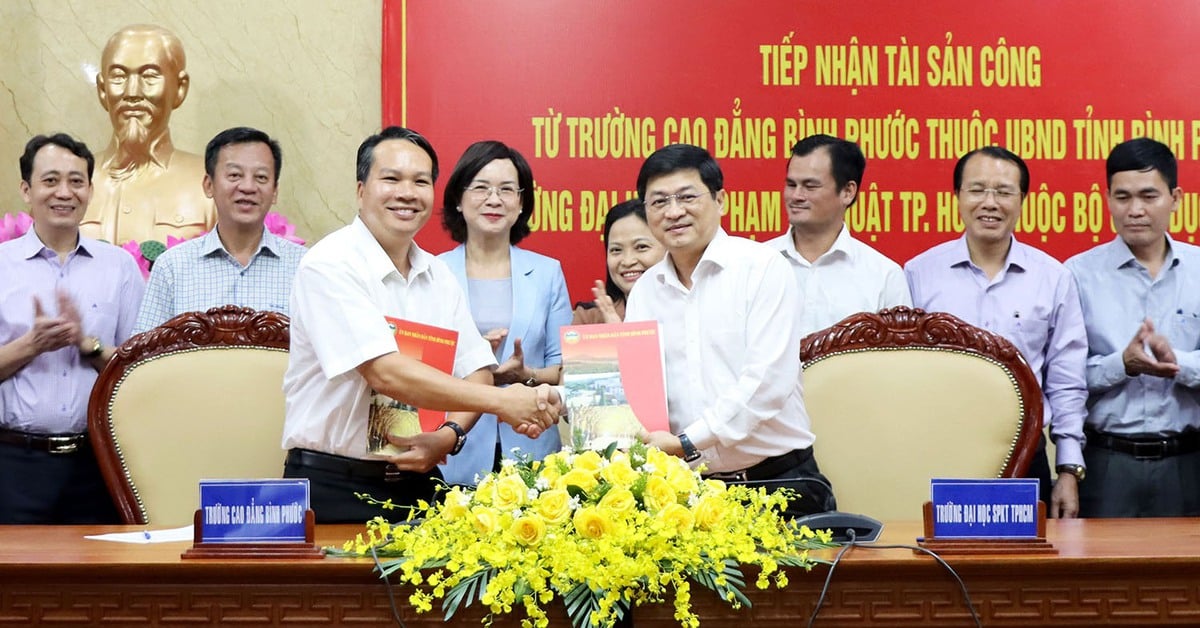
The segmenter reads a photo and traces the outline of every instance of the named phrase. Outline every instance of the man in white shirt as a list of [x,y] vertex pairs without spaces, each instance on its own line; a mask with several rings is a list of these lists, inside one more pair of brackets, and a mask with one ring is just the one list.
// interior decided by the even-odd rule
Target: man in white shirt
[[670,430],[643,434],[644,441],[690,462],[704,465],[711,476],[731,481],[763,482],[771,488],[790,485],[802,495],[788,508],[791,515],[834,509],[832,490],[813,459],[813,437],[802,397],[799,355],[800,333],[794,280],[784,259],[766,245],[728,236],[719,223],[726,210],[723,176],[717,162],[702,148],[677,143],[654,152],[641,167],[637,185],[653,235],[669,250],[665,258],[646,272],[630,292],[625,321],[658,320],[664,344]]
[[[437,168],[436,152],[423,136],[406,128],[390,127],[366,139],[359,148],[357,166],[359,214],[353,223],[325,237],[308,252],[297,270],[291,296],[291,347],[283,385],[286,401],[283,447],[289,450],[284,476],[310,479],[310,501],[319,522],[360,522],[383,513],[354,496],[358,492],[402,506],[432,499],[441,476],[435,465],[461,450],[468,432],[482,412],[493,413],[524,435],[535,437],[557,420],[562,402],[550,386],[493,388],[491,370],[497,365],[489,345],[478,333],[460,285],[446,264],[418,247],[412,239],[431,217]],[[409,437],[387,437],[405,453],[380,458],[367,455],[369,405],[375,392],[416,407],[450,411],[446,422],[436,430]],[[399,352],[385,315],[459,331],[452,377]]]
[[765,243],[783,253],[794,270],[799,290],[802,336],[827,328],[854,313],[879,310],[899,305],[912,306],[906,278],[898,264],[850,235],[844,220],[847,209],[856,202],[866,164],[862,151],[855,143],[824,134],[816,134],[800,140],[793,148],[787,165],[785,198],[789,231]]

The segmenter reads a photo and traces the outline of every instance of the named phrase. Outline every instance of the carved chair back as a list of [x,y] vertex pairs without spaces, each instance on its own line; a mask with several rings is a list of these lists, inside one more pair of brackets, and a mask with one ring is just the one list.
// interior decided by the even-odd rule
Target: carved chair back
[[821,470],[830,478],[841,511],[864,513],[883,520],[920,520],[922,504],[930,498],[929,480],[933,478],[1020,477],[1027,469],[1038,444],[1043,402],[1035,376],[1014,345],[1002,337],[970,325],[952,315],[899,307],[875,313],[859,313],[805,338],[802,343],[804,397],[816,439],[815,454]]
[[284,456],[281,445],[284,408],[282,377],[288,361],[289,321],[286,315],[231,306],[178,315],[161,326],[134,337],[122,345],[100,375],[89,402],[89,433],[105,479],[125,523],[173,526],[190,524],[198,504],[198,481],[203,478],[260,478],[281,476]]

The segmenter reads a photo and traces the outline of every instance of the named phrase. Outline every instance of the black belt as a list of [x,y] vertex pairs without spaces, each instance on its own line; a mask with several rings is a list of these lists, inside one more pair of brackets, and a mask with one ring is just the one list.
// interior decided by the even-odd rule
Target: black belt
[[402,471],[392,464],[381,460],[367,460],[352,458],[305,449],[293,448],[287,452],[286,464],[304,467],[341,475],[346,477],[390,481],[398,481],[407,476],[425,476],[417,473]]
[[768,458],[750,467],[739,471],[704,474],[706,478],[728,481],[756,481],[774,478],[806,463],[812,456],[812,447],[796,450],[777,456]]
[[57,434],[35,434],[3,428],[0,428],[0,443],[24,447],[28,449],[47,452],[51,454],[71,454],[81,450],[89,445],[87,433]]
[[1093,446],[1130,455],[1140,460],[1160,460],[1164,458],[1200,451],[1200,431],[1187,431],[1170,437],[1148,436],[1127,437],[1104,433],[1088,429],[1085,433],[1087,447]]

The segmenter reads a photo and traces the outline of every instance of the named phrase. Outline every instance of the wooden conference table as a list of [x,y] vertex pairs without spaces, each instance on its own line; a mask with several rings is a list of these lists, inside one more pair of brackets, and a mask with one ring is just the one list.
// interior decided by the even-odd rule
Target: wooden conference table
[[[140,529],[128,527],[62,527],[0,526],[0,626],[56,625],[60,626],[233,625],[262,626],[393,625],[387,593],[367,560],[327,558],[322,560],[260,561],[180,560],[189,543],[134,545],[83,539],[84,534]],[[1048,538],[1060,552],[1055,556],[980,556],[947,558],[964,580],[985,626],[1200,625],[1200,519],[1049,521]],[[836,569],[828,599],[814,626],[973,626],[954,579],[930,558],[904,549],[852,548]],[[748,591],[754,607],[733,612],[702,589],[693,588],[693,600],[705,626],[803,627],[829,568],[820,566],[811,573],[794,573],[786,590]],[[633,626],[677,626],[669,606],[636,609]],[[912,543],[921,530],[916,522],[888,524],[879,544]],[[397,590],[402,615],[408,627],[442,625],[436,602],[434,612],[418,615],[408,609],[406,592]],[[360,530],[361,526],[324,526],[317,529],[317,543],[336,546]],[[478,627],[481,614],[473,608],[454,624]],[[519,623],[502,617],[495,626],[515,626]],[[560,610],[554,625],[569,625]]]

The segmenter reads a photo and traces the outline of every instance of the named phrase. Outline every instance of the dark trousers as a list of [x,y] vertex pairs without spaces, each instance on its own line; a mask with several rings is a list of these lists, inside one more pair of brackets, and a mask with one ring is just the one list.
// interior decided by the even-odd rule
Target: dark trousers
[[1044,432],[1040,439],[1037,452],[1036,452],[1024,477],[1039,480],[1039,499],[1046,504],[1046,512],[1049,517],[1053,484],[1046,448],[1046,438]]
[[770,493],[788,487],[796,493],[796,498],[789,500],[783,514],[788,517],[799,517],[816,513],[836,510],[837,506],[831,483],[828,478],[821,473],[812,452],[812,447],[797,451],[801,456],[798,463],[777,474],[752,480],[725,480],[727,484],[766,488]]
[[1083,451],[1088,473],[1086,479],[1080,483],[1080,516],[1085,517],[1175,517],[1200,515],[1200,451],[1156,459],[1139,459],[1130,454],[1097,447],[1088,447]]
[[[308,478],[310,486],[310,506],[314,510],[317,523],[363,523],[379,515],[392,522],[407,519],[408,508],[416,505],[418,500],[433,501],[436,495],[436,487],[443,484],[441,473],[436,467],[426,474],[399,472],[395,480],[386,480],[387,463],[380,461],[367,461],[307,450],[294,449],[289,452],[284,471],[284,478]],[[398,507],[389,511],[360,499],[355,493],[368,495],[378,501],[390,500]]]
[[86,443],[73,453],[55,454],[19,445],[0,443],[0,524],[120,524],[121,519],[101,474],[93,450]]

